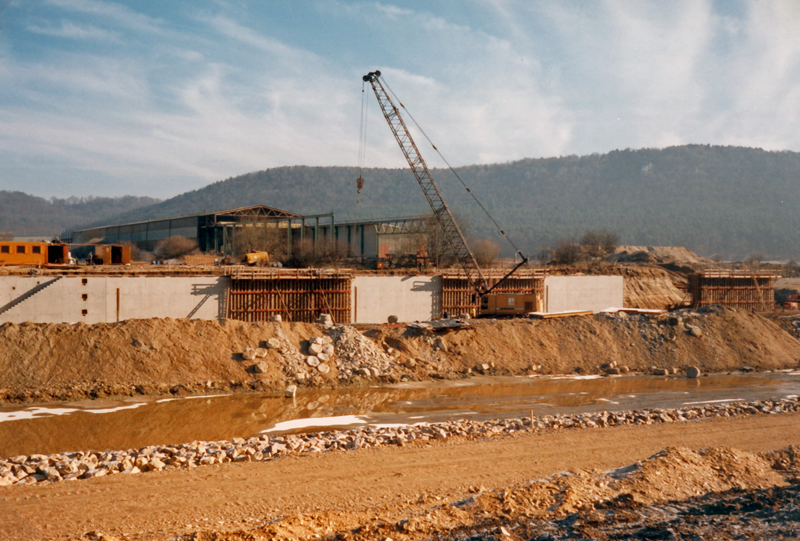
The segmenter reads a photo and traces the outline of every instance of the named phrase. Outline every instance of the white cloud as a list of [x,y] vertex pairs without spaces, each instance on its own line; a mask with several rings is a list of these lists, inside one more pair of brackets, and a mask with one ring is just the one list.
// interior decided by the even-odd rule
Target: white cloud
[[139,32],[152,33],[162,31],[163,21],[140,13],[116,3],[97,0],[46,0],[49,4],[72,12],[96,16],[114,22],[121,27]]
[[108,41],[118,41],[118,35],[92,25],[81,25],[68,21],[61,21],[60,25],[56,26],[48,24],[31,25],[27,27],[28,31],[35,33],[59,37],[78,39],[92,39]]
[[[146,184],[159,197],[248,171],[283,165],[355,165],[357,157],[361,75],[376,68],[453,165],[500,162],[523,158],[693,143],[732,144],[800,150],[800,40],[795,36],[800,20],[800,4],[791,1],[747,2],[741,12],[720,12],[710,0],[665,3],[610,0],[599,2],[533,2],[513,0],[464,4],[478,14],[470,18],[454,10],[461,3],[431,3],[422,11],[388,3],[324,2],[303,13],[304,21],[318,19],[318,36],[306,27],[292,32],[264,32],[252,5],[203,4],[203,12],[177,22],[142,14],[124,5],[96,0],[46,0],[60,10],[56,19],[41,18],[27,25],[40,39],[71,37],[84,49],[61,52],[55,47],[34,58],[18,58],[13,47],[0,57],[0,180],[7,162],[56,160],[64,170],[83,171],[117,180],[127,188],[108,185],[109,193],[138,192]],[[371,95],[367,166],[405,167],[404,161]],[[416,141],[432,166],[440,165],[425,140]],[[101,48],[102,42],[119,38],[113,47]],[[72,193],[83,194],[75,176]],[[171,178],[190,184],[169,184]]]

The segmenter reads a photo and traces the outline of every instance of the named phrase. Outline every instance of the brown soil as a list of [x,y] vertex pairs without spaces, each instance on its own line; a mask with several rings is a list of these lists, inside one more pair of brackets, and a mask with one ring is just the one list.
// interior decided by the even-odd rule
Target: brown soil
[[615,248],[615,255],[624,254],[630,256],[637,254],[642,254],[649,257],[653,261],[661,263],[671,262],[686,265],[703,267],[714,265],[712,260],[701,256],[684,247],[676,246],[640,246],[620,245]]
[[685,275],[672,272],[656,267],[612,267],[612,270],[604,269],[604,274],[620,275],[624,276],[624,306],[629,307],[651,309],[670,309],[682,306],[686,302],[690,301],[690,296],[686,290],[687,282]]
[[[442,336],[424,335],[403,326],[371,326],[364,333],[386,351],[396,350],[396,363],[378,379],[390,381],[467,377],[477,365],[488,364],[490,373],[502,375],[531,373],[556,374],[577,372],[600,373],[603,365],[614,362],[636,371],[646,371],[653,367],[679,368],[696,365],[704,372],[734,371],[745,366],[759,371],[795,367],[800,361],[800,342],[778,325],[758,315],[727,310],[689,317],[689,323],[703,331],[699,338],[692,336],[683,325],[670,326],[665,318],[593,316],[550,320],[474,320],[471,328]],[[219,322],[195,320],[151,319],[108,324],[4,324],[0,326],[0,401],[44,401],[118,395],[205,392],[216,389],[279,390],[295,382],[286,362],[276,350],[268,350],[266,373],[256,374],[250,370],[255,361],[242,361],[241,352],[248,347],[259,347],[282,330],[293,347],[305,352],[308,337],[323,335],[324,329],[316,324]],[[328,387],[340,384],[335,369],[323,377],[318,375],[303,384]],[[358,375],[344,384],[364,384],[373,379]]]
[[[688,497],[733,489],[746,490],[783,485],[796,481],[799,449],[785,446],[800,443],[800,414],[710,420],[686,424],[645,425],[532,434],[526,431],[498,439],[324,453],[260,463],[235,463],[134,476],[117,475],[82,482],[0,487],[0,520],[6,540],[104,539],[109,540],[184,539],[225,541],[283,539],[393,539],[466,538],[477,530],[500,528],[517,532],[501,538],[513,540],[528,539],[524,534],[534,522],[608,506],[630,509],[655,502],[679,501]],[[758,454],[782,448],[779,452]]]

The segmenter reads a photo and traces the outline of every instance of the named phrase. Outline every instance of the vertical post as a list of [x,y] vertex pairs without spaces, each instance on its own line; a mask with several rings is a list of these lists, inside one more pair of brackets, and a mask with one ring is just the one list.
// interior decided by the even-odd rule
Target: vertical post
[[116,321],[119,322],[120,320],[120,289],[116,287]]
[[319,231],[319,216],[315,217],[314,241],[314,256],[317,257],[318,253]]
[[[289,259],[292,255],[292,223],[291,218],[287,220],[287,247],[286,252]],[[288,311],[287,313],[287,319],[288,317]]]

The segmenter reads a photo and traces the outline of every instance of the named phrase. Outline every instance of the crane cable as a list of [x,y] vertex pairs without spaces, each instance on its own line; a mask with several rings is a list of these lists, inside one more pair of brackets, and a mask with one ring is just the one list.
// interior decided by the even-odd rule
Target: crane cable
[[458,180],[467,192],[471,195],[473,199],[500,232],[506,240],[523,259],[526,259],[520,250],[501,227],[462,179],[438,149],[399,99],[385,80],[381,78],[383,84],[397,101],[417,128],[448,167],[449,169]]
[[360,194],[364,185],[363,170],[365,163],[367,128],[367,116],[368,104],[367,95],[365,91],[365,82],[362,81],[362,92],[361,115],[360,124],[359,143],[358,166],[358,178],[356,179],[357,187],[357,194],[355,211],[356,221],[358,221],[358,207],[360,199]]

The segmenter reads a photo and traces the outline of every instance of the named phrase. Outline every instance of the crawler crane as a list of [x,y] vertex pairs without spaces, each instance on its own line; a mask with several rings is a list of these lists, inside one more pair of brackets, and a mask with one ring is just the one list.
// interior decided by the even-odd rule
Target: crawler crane
[[[490,287],[476,259],[453,216],[407,128],[398,108],[387,92],[379,70],[363,75],[363,81],[371,85],[383,114],[427,200],[440,227],[447,246],[451,249],[465,273],[470,286],[476,291],[473,300],[480,300],[477,316],[494,316],[499,315],[522,316],[537,309],[536,295],[532,293],[494,293],[493,291],[529,260],[517,249],[521,260],[515,267],[496,283]],[[359,192],[363,181],[359,176]]]

